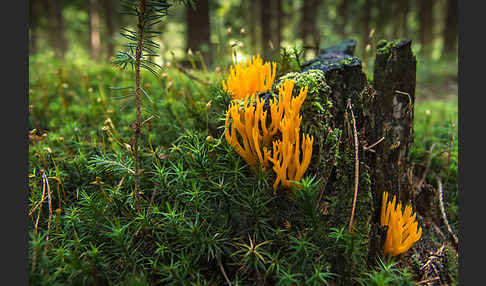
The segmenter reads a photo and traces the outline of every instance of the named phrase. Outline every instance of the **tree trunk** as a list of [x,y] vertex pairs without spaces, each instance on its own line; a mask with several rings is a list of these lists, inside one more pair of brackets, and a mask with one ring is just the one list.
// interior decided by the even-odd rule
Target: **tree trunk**
[[364,6],[362,12],[362,21],[361,44],[361,54],[363,61],[364,65],[367,65],[368,59],[368,53],[370,52],[371,46],[367,49],[368,45],[371,45],[371,40],[369,36],[370,34],[371,18],[372,4],[372,0],[365,0]]
[[90,46],[90,51],[91,59],[95,61],[99,60],[100,54],[100,22],[99,13],[98,0],[89,0],[89,24]]
[[[330,233],[332,228],[345,226],[347,231],[353,216],[351,235],[359,233],[359,236],[355,235],[356,243],[369,246],[369,224],[372,216],[373,206],[371,183],[369,179],[371,175],[370,162],[362,147],[369,141],[369,132],[372,128],[371,114],[373,96],[372,89],[363,72],[361,61],[353,55],[355,50],[356,42],[351,40],[347,40],[324,50],[318,57],[303,64],[303,71],[296,79],[297,91],[304,85],[322,80],[323,83],[317,83],[318,88],[309,85],[309,91],[301,109],[302,117],[301,129],[306,133],[312,135],[314,139],[312,157],[311,162],[307,171],[308,176],[316,175],[322,183],[319,188],[320,192],[316,208],[323,210],[318,225]],[[335,285],[356,285],[350,278],[358,275],[364,271],[368,249],[364,246],[363,255],[359,257],[362,263],[357,263],[361,268],[350,265],[349,260],[344,256],[345,251],[325,254],[324,260],[329,261],[333,266],[332,271],[339,275]],[[353,202],[356,193],[356,203]],[[325,243],[334,243],[330,241]]]
[[45,2],[46,8],[48,12],[49,17],[48,24],[49,28],[48,31],[48,35],[50,44],[54,50],[57,57],[63,59],[67,48],[67,43],[64,34],[64,23],[62,14],[63,4],[63,0],[49,0]]
[[110,58],[113,57],[115,51],[114,44],[115,30],[114,15],[116,10],[114,5],[113,4],[113,0],[105,0],[101,3],[103,3],[104,14],[107,32],[107,37],[104,42],[106,42],[106,55],[108,59],[112,59]]
[[212,60],[211,52],[210,37],[210,33],[209,0],[199,0],[194,2],[195,7],[187,7],[186,11],[187,31],[186,36],[187,50],[191,49],[193,53],[200,51],[204,58],[204,60],[207,64],[211,64]]
[[39,22],[38,19],[39,19],[38,8],[38,0],[30,0],[28,4],[29,6],[29,27],[30,35],[29,39],[30,53],[32,55],[37,53],[38,47],[38,34],[37,36]]
[[386,29],[388,25],[390,19],[390,15],[392,11],[392,2],[390,1],[381,1],[377,0],[378,6],[378,12],[376,20],[376,31],[375,33],[377,37],[377,40],[386,39],[388,35]]
[[421,54],[426,57],[430,56],[433,40],[433,10],[434,0],[418,0],[420,5],[419,6],[419,36],[421,47]]
[[[413,141],[413,127],[416,73],[416,59],[411,49],[411,40],[397,40],[389,42],[382,42],[378,44],[374,71],[374,83],[375,93],[373,110],[374,122],[370,144],[374,142],[383,141],[374,147],[375,152],[370,157],[375,160],[371,170],[375,170],[372,176],[372,184],[374,205],[381,206],[381,193],[386,190],[390,193],[390,198],[395,195],[404,203],[413,202],[414,192],[411,179],[410,152]],[[373,217],[372,232],[379,232],[380,207],[375,207]],[[375,253],[382,251],[382,245],[372,243],[371,248]]]
[[348,21],[348,13],[349,5],[348,0],[341,0],[341,2],[338,7],[338,32],[343,38],[347,38],[347,33],[346,28]]
[[317,26],[317,15],[318,7],[321,1],[317,0],[308,0],[303,2],[301,17],[300,27],[301,31],[301,36],[303,41],[304,53],[304,59],[308,50],[313,50],[316,52],[316,56],[319,52],[319,41],[320,39],[319,34],[319,30]]
[[271,0],[271,10],[272,28],[271,39],[273,47],[272,57],[276,57],[279,55],[280,51],[282,34],[281,33],[283,11],[282,10],[282,0]]
[[445,21],[443,30],[444,46],[444,55],[454,55],[457,51],[458,26],[457,11],[457,0],[447,0],[447,7]]
[[401,0],[400,3],[400,8],[401,14],[400,12],[401,22],[401,37],[406,38],[408,37],[408,15],[410,8],[410,4],[408,0]]
[[263,58],[267,60],[269,60],[272,55],[272,51],[270,41],[271,43],[271,4],[270,0],[262,0],[261,3],[261,16],[262,38],[262,42]]
[[257,30],[258,22],[259,21],[258,17],[260,10],[260,1],[256,0],[251,0],[247,1],[248,31],[249,34],[252,51],[255,55],[259,49],[260,43],[259,38],[259,34]]
[[407,23],[408,5],[408,0],[400,0],[392,3],[392,8],[394,17],[392,19],[392,29],[393,27],[392,34],[394,39],[403,38],[405,38],[407,34]]
[[[308,176],[317,175],[323,183],[321,207],[326,210],[320,223],[324,229],[340,226],[348,225],[353,210],[355,189],[357,191],[353,229],[362,236],[363,241],[359,242],[368,245],[362,264],[375,265],[377,256],[383,253],[385,231],[379,225],[383,190],[390,192],[390,196],[397,195],[402,202],[407,203],[414,200],[413,187],[409,180],[410,166],[409,158],[411,145],[413,141],[413,125],[415,89],[416,60],[411,48],[411,40],[381,41],[377,48],[373,86],[367,81],[359,59],[353,56],[356,42],[349,40],[327,49],[316,58],[303,64],[300,78],[312,72],[313,81],[317,79],[316,69],[322,71],[320,88],[309,87],[311,101],[305,101],[302,107],[302,131],[314,136],[313,153],[308,170]],[[346,278],[362,271],[358,269],[349,269],[348,265],[340,265],[345,259],[339,257],[327,258],[339,265],[337,272],[343,280],[337,281],[339,285],[352,285]],[[300,81],[306,84],[312,81],[305,79]],[[318,103],[325,108],[316,108],[316,102]],[[298,88],[299,77],[294,76]]]

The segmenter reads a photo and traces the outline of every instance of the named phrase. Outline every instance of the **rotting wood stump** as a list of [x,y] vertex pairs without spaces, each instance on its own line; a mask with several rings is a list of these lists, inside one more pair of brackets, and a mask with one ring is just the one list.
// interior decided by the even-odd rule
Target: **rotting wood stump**
[[[407,203],[413,199],[412,185],[410,181],[410,150],[413,139],[413,122],[415,91],[416,59],[411,49],[411,40],[382,41],[378,44],[374,73],[374,81],[368,81],[359,58],[353,55],[357,43],[352,40],[347,40],[323,50],[316,58],[302,64],[302,72],[286,74],[278,79],[278,83],[287,78],[295,80],[295,92],[304,86],[308,86],[308,94],[301,111],[302,116],[301,131],[314,136],[313,157],[306,175],[316,175],[322,182],[320,201],[322,209],[324,228],[330,229],[335,226],[348,226],[353,210],[353,202],[357,183],[357,197],[352,232],[362,235],[366,250],[363,260],[373,264],[378,254],[383,254],[384,231],[379,224],[382,192],[387,190],[391,195],[398,195],[401,201]],[[356,161],[355,138],[358,142]],[[356,164],[358,164],[358,176],[356,176]],[[351,269],[346,271],[360,271]]]

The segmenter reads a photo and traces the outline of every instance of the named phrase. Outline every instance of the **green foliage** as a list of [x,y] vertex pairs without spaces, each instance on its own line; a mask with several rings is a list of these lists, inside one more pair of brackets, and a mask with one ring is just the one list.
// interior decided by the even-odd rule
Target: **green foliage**
[[360,284],[368,286],[410,286],[414,285],[412,278],[412,275],[406,268],[402,269],[395,267],[397,263],[390,260],[385,262],[380,257],[378,267],[370,273],[366,273],[367,277],[360,280]]
[[[94,64],[89,66],[70,62],[63,63],[37,55],[30,58],[29,175],[29,278],[33,285],[220,285],[226,284],[225,273],[233,285],[353,285],[360,281],[364,285],[410,285],[415,276],[391,262],[369,270],[366,260],[368,242],[357,226],[354,236],[347,231],[347,225],[332,223],[338,214],[327,215],[317,202],[324,183],[318,176],[309,175],[301,180],[294,189],[274,195],[271,184],[274,180],[270,172],[262,173],[252,170],[225,140],[222,127],[229,97],[221,88],[221,75],[212,72],[206,76],[217,84],[208,86],[190,79],[175,68],[167,68],[160,78],[147,76],[143,87],[151,99],[144,102],[143,115],[154,117],[143,127],[144,147],[141,151],[141,208],[137,209],[133,189],[133,161],[127,148],[131,134],[129,123],[135,119],[133,104],[128,98],[114,99],[110,86],[130,86],[129,78],[107,66]],[[457,180],[457,134],[453,139],[450,166],[445,165],[443,155],[435,153],[449,148],[450,119],[455,117],[455,105],[417,102],[415,113],[416,121],[414,159],[417,165],[423,163],[431,144],[436,145],[430,174],[439,174],[444,181],[449,167],[448,191]],[[453,227],[457,227],[457,191],[445,194],[447,213]],[[448,253],[451,281],[457,281],[457,257],[452,251]],[[329,133],[329,146],[336,146],[341,132],[337,129]],[[363,170],[359,190],[366,190],[369,170]],[[341,151],[341,163],[351,159]],[[116,96],[126,96],[127,90],[119,90]],[[432,112],[429,120],[424,113],[427,107]],[[194,75],[201,76],[196,70],[190,70]],[[331,186],[338,192],[340,186]]]
[[455,232],[457,231],[458,223],[458,157],[458,118],[457,99],[453,101],[423,101],[416,103],[415,113],[414,128],[415,132],[414,143],[411,153],[411,157],[416,166],[418,172],[424,172],[428,168],[426,175],[427,182],[436,185],[437,177],[442,181],[444,192],[444,202],[448,219]]

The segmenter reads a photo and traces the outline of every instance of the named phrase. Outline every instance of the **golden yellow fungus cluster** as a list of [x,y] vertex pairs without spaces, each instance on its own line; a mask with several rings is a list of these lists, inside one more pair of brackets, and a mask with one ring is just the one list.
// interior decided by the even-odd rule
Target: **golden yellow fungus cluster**
[[[267,112],[263,110],[264,101],[259,100],[257,95],[246,98],[243,102],[243,108],[240,107],[240,102],[236,101],[232,101],[226,114],[225,129],[225,137],[227,141],[235,150],[252,168],[256,168],[258,159],[264,172],[269,165],[268,160],[262,154],[261,150],[263,137],[271,136],[266,127],[266,118]],[[241,138],[243,146],[239,143],[237,135],[237,132]],[[231,133],[229,127],[230,119],[232,119],[231,126]],[[259,131],[263,129],[263,134]],[[252,105],[255,101],[256,106]]]
[[395,256],[405,252],[416,242],[421,238],[422,228],[418,228],[418,222],[415,221],[416,213],[412,213],[412,208],[410,205],[406,206],[402,213],[402,205],[399,201],[396,205],[396,197],[394,196],[392,202],[388,202],[388,193],[384,191],[382,199],[381,220],[381,226],[388,226],[384,250],[384,254],[390,254],[391,256]]
[[313,138],[309,135],[303,134],[301,143],[299,133],[300,129],[300,125],[302,118],[299,114],[300,109],[304,101],[307,94],[307,87],[300,90],[299,96],[292,98],[292,93],[294,86],[294,82],[290,80],[285,80],[283,84],[279,86],[279,103],[270,105],[271,111],[276,110],[277,115],[279,110],[284,110],[284,116],[280,121],[278,127],[282,135],[282,139],[273,141],[273,156],[271,156],[269,151],[265,150],[265,155],[273,164],[273,169],[278,177],[273,186],[275,191],[280,182],[288,188],[292,185],[290,180],[299,182],[311,161]]
[[[263,65],[258,56],[249,66],[240,65],[234,68],[228,78],[228,86],[223,82],[224,89],[234,96],[226,115],[225,128],[225,137],[227,141],[235,150],[253,169],[259,164],[264,172],[269,168],[271,162],[277,177],[273,186],[275,191],[280,183],[288,188],[293,184],[289,181],[299,181],[302,177],[310,163],[313,140],[311,136],[303,134],[301,140],[299,132],[302,117],[298,114],[307,94],[307,87],[301,89],[297,97],[292,97],[294,82],[286,79],[278,88],[279,92],[278,100],[271,99],[268,110],[264,111],[264,101],[258,97],[257,92],[271,89],[272,83],[267,81],[275,78],[275,65],[271,74],[268,63]],[[256,73],[259,68],[263,69],[266,74],[264,81],[261,75]],[[281,135],[281,140],[272,140],[279,131]],[[242,87],[237,86],[238,79]],[[240,96],[244,96],[243,100],[238,100]],[[267,117],[271,120],[267,123]]]
[[223,80],[222,84],[225,91],[232,96],[232,99],[243,99],[248,96],[254,95],[258,92],[264,92],[270,90],[276,75],[276,64],[268,62],[264,63],[263,62],[259,55],[256,57],[252,57],[252,60],[245,64],[233,65],[230,68],[230,73],[226,81]]

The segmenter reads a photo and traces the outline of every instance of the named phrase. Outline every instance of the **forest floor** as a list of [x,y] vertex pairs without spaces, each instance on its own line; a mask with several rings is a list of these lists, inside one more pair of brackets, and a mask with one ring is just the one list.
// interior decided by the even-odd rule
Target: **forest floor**
[[433,100],[455,100],[458,96],[458,83],[457,78],[449,77],[440,81],[426,82],[417,82],[416,91],[416,101]]
[[[406,267],[397,263],[400,259],[380,260],[376,268],[364,263],[365,245],[349,236],[346,225],[337,225],[331,229],[321,229],[316,218],[324,214],[306,196],[300,195],[290,204],[299,214],[281,224],[280,218],[288,214],[276,204],[268,175],[254,174],[224,139],[224,115],[228,105],[227,96],[217,84],[209,85],[193,80],[174,67],[166,69],[160,78],[143,72],[144,88],[148,94],[144,99],[143,115],[147,120],[143,130],[141,159],[143,172],[142,188],[147,192],[140,194],[143,208],[137,209],[133,185],[133,163],[131,152],[132,123],[135,117],[134,99],[127,87],[133,84],[128,73],[121,72],[108,65],[88,64],[79,66],[69,62],[56,62],[49,58],[31,57],[29,61],[29,235],[29,279],[33,285],[197,285],[224,285],[228,280],[234,285],[321,285],[325,282],[349,280],[347,285],[425,285],[416,281],[437,277],[432,270],[429,275],[420,269],[427,257],[414,257]],[[458,232],[458,205],[457,164],[458,154],[457,112],[458,82],[453,64],[427,65],[424,71],[418,63],[414,128],[414,142],[411,158],[419,171],[423,169],[427,190],[433,191],[437,177],[444,183],[444,209],[453,231]],[[440,263],[427,263],[433,267],[442,267],[440,280],[457,286],[457,254],[449,245],[441,248]],[[219,83],[223,77],[222,73],[190,70],[191,74],[204,78],[211,83]],[[318,195],[319,184],[306,177],[307,194]],[[435,230],[424,225],[423,241],[439,243],[440,239],[430,240]],[[448,234],[447,226],[437,223],[439,232]],[[414,249],[421,250],[420,243]]]

